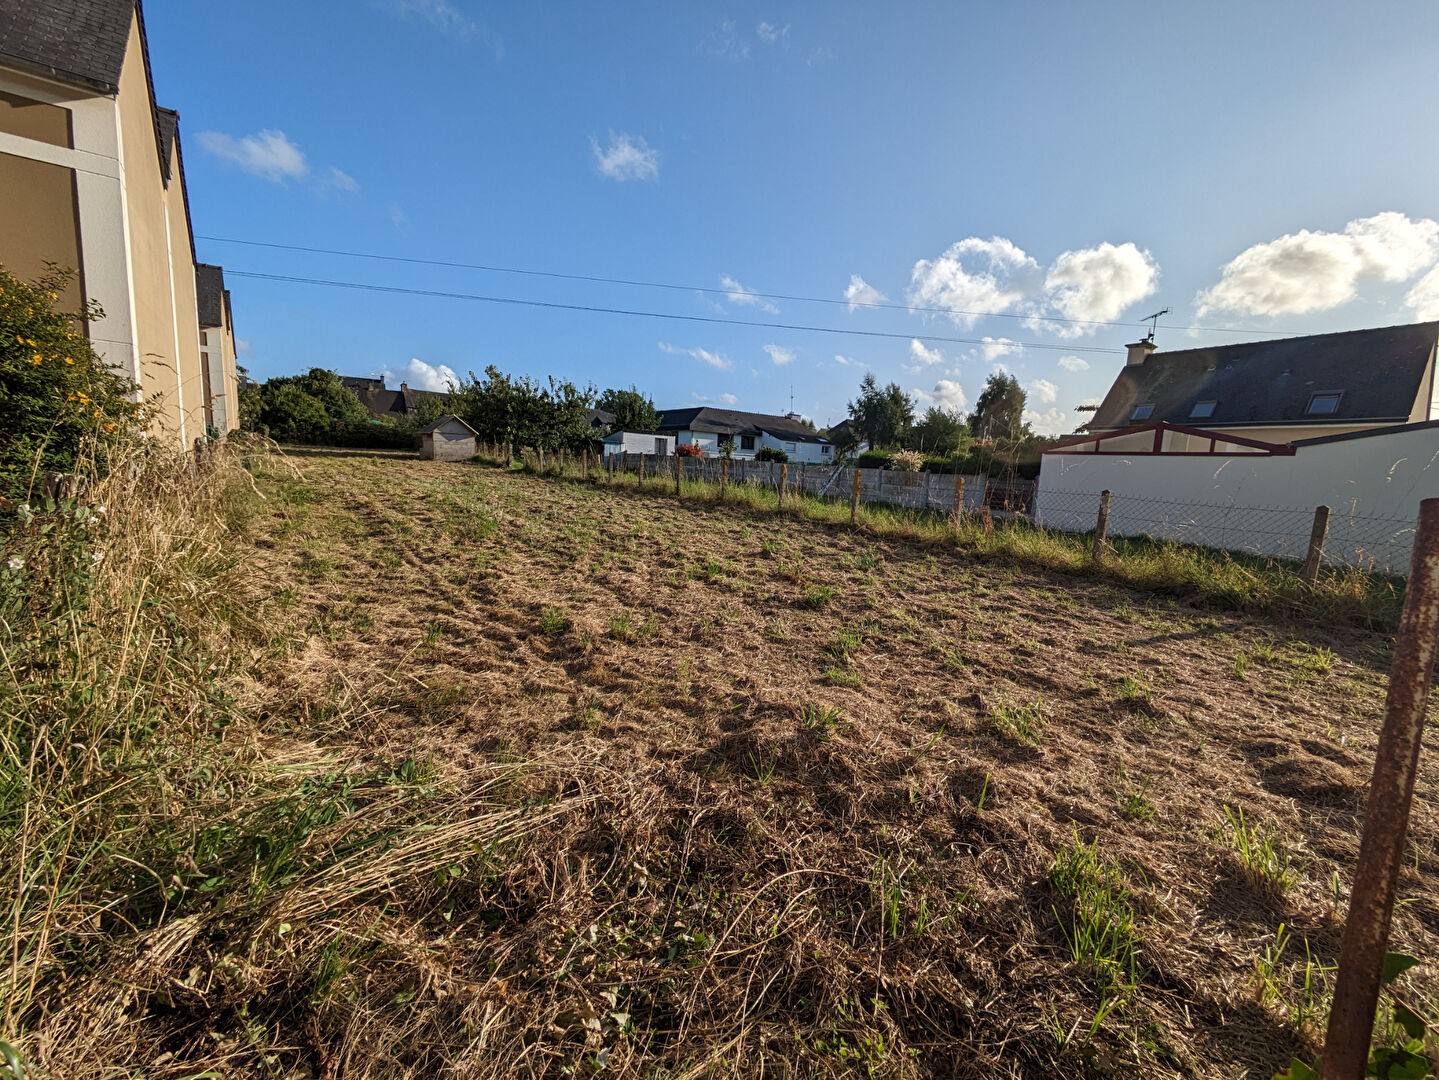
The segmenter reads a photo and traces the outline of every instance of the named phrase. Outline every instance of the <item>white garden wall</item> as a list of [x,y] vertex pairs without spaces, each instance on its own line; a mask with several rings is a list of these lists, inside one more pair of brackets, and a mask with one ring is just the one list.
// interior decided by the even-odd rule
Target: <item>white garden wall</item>
[[1227,549],[1298,558],[1304,557],[1314,507],[1327,504],[1332,512],[1325,560],[1398,573],[1407,570],[1413,526],[1421,499],[1439,496],[1439,424],[1427,424],[1383,434],[1296,447],[1294,456],[1222,456],[1118,455],[1049,453],[1044,456],[1035,503],[1036,521],[1047,527],[1083,532],[1094,527],[1098,492],[1112,490],[1111,535],[1153,535]]

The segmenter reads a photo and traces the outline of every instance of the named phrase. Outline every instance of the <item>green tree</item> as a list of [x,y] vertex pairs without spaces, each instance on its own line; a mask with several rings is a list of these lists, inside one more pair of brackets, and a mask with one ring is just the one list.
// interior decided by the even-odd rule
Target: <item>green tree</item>
[[0,267],[0,418],[0,495],[13,499],[26,499],[40,476],[47,471],[72,472],[88,462],[103,468],[105,451],[138,434],[142,419],[135,386],[115,373],[76,327],[81,319],[94,321],[104,317],[97,305],[82,312],[61,312],[54,307],[74,274],[52,268],[35,283],[26,282]]
[[993,373],[988,379],[968,419],[970,431],[976,440],[1002,445],[1017,443],[1029,437],[1029,428],[1022,418],[1027,399],[1026,394],[1014,376],[1006,373]]
[[911,448],[931,456],[949,456],[965,452],[972,441],[969,427],[966,418],[956,411],[931,406],[926,411],[922,419],[912,428],[908,442]]
[[894,382],[880,389],[872,373],[867,373],[861,383],[859,397],[848,405],[851,424],[860,438],[868,442],[872,448],[884,448],[900,445],[908,433],[914,419],[914,405],[912,399]]
[[265,383],[259,394],[258,426],[280,441],[327,445],[345,442],[347,433],[371,425],[370,415],[358,398],[334,372],[319,368],[313,368],[303,375],[274,377]]
[[611,430],[641,433],[653,433],[658,429],[659,417],[652,400],[641,393],[632,385],[629,389],[609,389],[599,396],[595,408],[613,414],[615,418]]

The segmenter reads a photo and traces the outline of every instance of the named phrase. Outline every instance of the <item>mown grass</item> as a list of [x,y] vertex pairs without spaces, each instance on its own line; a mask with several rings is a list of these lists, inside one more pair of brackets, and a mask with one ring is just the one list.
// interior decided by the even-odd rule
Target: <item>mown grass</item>
[[[1282,610],[1317,622],[1338,621],[1378,629],[1394,628],[1402,600],[1402,580],[1347,567],[1324,567],[1313,588],[1300,581],[1298,562],[1139,537],[1111,537],[1107,553],[1095,559],[1089,535],[1042,529],[1021,516],[997,520],[989,530],[976,514],[958,515],[873,503],[860,504],[858,526],[875,535],[946,544],[974,554],[1006,557],[1021,563],[1082,577],[1102,577],[1159,593],[1199,595],[1219,607],[1259,612]],[[764,515],[781,514],[795,519],[840,526],[851,524],[848,497],[821,498],[793,491],[787,492],[781,509],[777,491],[751,483],[730,483],[723,488],[714,481],[685,479],[680,496],[686,500],[720,502]],[[588,481],[674,497],[674,475],[640,477],[591,468]],[[546,476],[579,479],[583,473],[577,464],[562,472],[557,462],[547,462]],[[524,463],[517,468],[537,471]],[[485,457],[482,463],[501,464]]]

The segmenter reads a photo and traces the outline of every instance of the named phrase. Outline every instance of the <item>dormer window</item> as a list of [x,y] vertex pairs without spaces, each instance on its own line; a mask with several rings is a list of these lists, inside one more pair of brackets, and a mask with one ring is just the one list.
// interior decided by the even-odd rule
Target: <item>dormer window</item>
[[1153,403],[1137,405],[1132,412],[1131,419],[1135,421],[1144,421],[1150,419],[1155,407]]
[[1189,419],[1205,419],[1213,417],[1217,405],[1217,401],[1211,400],[1195,402],[1189,414]]
[[1342,391],[1336,392],[1317,392],[1312,394],[1306,411],[1307,416],[1331,416],[1337,414],[1343,395]]

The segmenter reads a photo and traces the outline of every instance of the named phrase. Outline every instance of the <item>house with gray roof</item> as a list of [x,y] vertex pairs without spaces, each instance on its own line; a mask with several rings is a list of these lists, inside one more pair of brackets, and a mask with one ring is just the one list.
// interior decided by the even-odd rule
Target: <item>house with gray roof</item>
[[679,445],[695,444],[707,455],[727,453],[736,458],[753,458],[761,448],[769,447],[786,453],[790,461],[802,463],[830,463],[836,458],[833,444],[804,423],[798,413],[779,416],[707,407],[663,411],[657,431],[661,434],[673,435]]
[[73,311],[93,301],[103,308],[106,318],[83,326],[97,352],[135,384],[150,407],[155,432],[188,447],[196,437],[238,426],[238,394],[227,298],[217,267],[201,267],[195,258],[178,113],[155,101],[143,12],[137,0],[0,0],[0,215],[0,249],[8,270],[33,281],[51,264],[79,271],[59,303]]
[[1129,345],[1126,363],[1087,428],[1093,435],[1158,424],[1178,425],[1214,434],[1280,444],[1436,419],[1434,373],[1439,322],[1424,323],[1160,352],[1149,339]]

